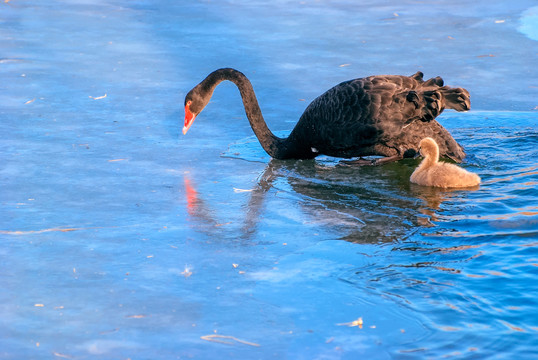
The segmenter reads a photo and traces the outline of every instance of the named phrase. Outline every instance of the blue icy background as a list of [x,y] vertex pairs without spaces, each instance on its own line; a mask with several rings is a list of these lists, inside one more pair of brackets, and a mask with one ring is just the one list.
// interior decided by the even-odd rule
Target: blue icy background
[[[444,0],[420,3],[413,1],[241,1],[13,0],[0,4],[0,359],[471,359],[534,359],[538,350],[538,11],[536,1]],[[471,91],[473,111],[466,113],[445,112],[439,119],[469,153],[463,167],[480,174],[484,184],[476,191],[443,191],[411,185],[408,179],[419,160],[409,160],[374,168],[342,168],[337,159],[321,158],[314,161],[277,161],[269,159],[252,136],[236,87],[224,82],[186,136],[181,135],[184,94],[210,72],[218,67],[235,67],[251,79],[270,128],[281,135],[292,128],[309,101],[340,81],[376,74],[411,74],[422,70],[426,77],[442,76],[447,84],[464,87]]]

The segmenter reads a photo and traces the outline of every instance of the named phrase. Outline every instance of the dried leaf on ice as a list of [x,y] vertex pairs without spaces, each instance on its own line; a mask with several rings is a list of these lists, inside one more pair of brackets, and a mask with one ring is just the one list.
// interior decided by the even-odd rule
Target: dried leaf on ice
[[107,96],[106,92],[103,96],[93,97],[94,96],[90,96],[88,97],[95,100],[99,100],[107,97]]
[[189,277],[192,275],[192,271],[191,270],[189,267],[185,267],[184,271],[180,273],[186,278]]
[[259,347],[260,345],[261,344],[254,343],[239,339],[233,336],[220,335],[216,334],[213,334],[209,335],[201,336],[201,339],[208,341],[220,343],[230,345],[234,345],[235,343],[234,342],[243,344],[251,346]]
[[250,189],[245,189],[235,188],[234,186],[233,190],[234,188],[234,192],[238,193],[247,192],[251,192],[254,190]]
[[52,354],[57,357],[70,359],[74,357],[67,355],[55,352]]
[[351,322],[345,323],[340,323],[336,325],[341,326],[346,326],[353,327],[357,326],[362,329],[363,324],[363,320],[362,317],[359,317],[358,319]]
[[17,235],[21,235],[37,233],[41,233],[57,231],[62,232],[67,232],[79,230],[81,229],[77,228],[50,228],[52,229],[47,229],[31,231],[0,231],[1,234]]
[[137,315],[129,315],[125,317],[128,318],[133,318],[138,319],[147,317],[145,316],[147,315],[139,314]]

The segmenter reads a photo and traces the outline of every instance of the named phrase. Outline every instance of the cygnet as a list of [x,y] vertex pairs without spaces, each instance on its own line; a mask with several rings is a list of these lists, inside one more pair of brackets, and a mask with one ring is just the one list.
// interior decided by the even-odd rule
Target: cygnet
[[454,188],[473,187],[479,185],[481,180],[478,175],[465,170],[453,164],[438,161],[439,157],[439,148],[434,139],[428,137],[421,140],[419,147],[419,152],[425,158],[411,175],[410,181],[419,185],[447,188]]

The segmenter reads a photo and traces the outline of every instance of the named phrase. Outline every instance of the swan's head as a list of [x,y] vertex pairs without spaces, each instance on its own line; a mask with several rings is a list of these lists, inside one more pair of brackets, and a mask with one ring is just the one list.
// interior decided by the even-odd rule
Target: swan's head
[[439,149],[437,144],[435,140],[434,139],[430,137],[425,137],[427,138],[422,139],[419,144],[419,153],[424,157],[428,157],[438,158]]
[[197,115],[202,111],[209,101],[210,96],[201,96],[200,94],[201,92],[199,86],[197,86],[188,93],[185,98],[185,117],[184,121],[183,134],[185,135],[190,127],[191,127]]
[[185,113],[184,126],[182,131],[185,136],[188,130],[192,125],[196,117],[201,111],[197,106],[198,101],[195,101],[195,97],[193,93],[194,89],[189,92],[185,98]]

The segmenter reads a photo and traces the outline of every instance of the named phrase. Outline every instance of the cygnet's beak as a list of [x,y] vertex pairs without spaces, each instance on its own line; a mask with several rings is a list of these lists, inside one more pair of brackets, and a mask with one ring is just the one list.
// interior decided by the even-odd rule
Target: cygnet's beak
[[416,150],[415,156],[412,158],[416,159],[422,156],[421,153],[421,149],[419,148],[417,152]]

